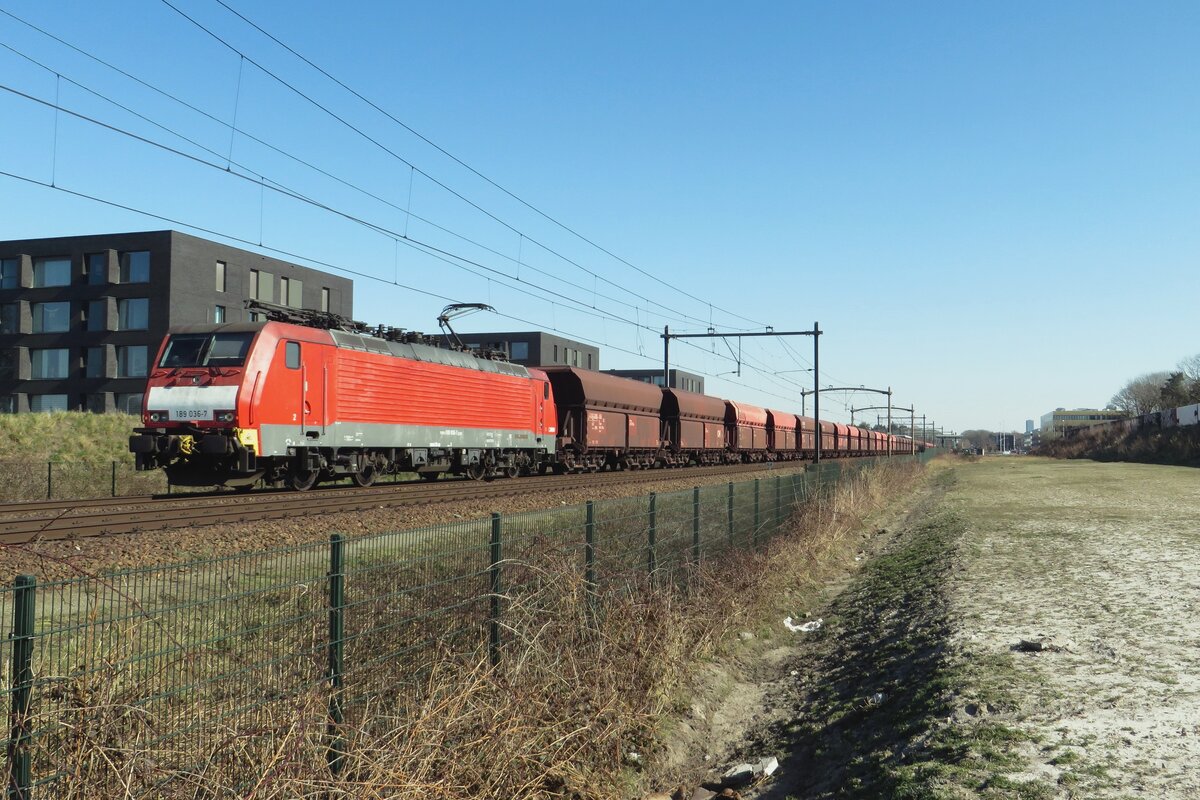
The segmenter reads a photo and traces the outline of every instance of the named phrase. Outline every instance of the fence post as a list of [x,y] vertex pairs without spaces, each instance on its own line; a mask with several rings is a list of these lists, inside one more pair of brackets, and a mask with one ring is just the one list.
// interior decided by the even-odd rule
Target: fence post
[[729,482],[728,487],[727,512],[728,522],[728,530],[730,545],[734,545],[735,541],[734,514],[734,494],[735,490],[733,482]]
[[112,461],[111,484],[111,497],[116,497],[117,461]]
[[752,533],[752,545],[756,547],[758,543],[758,534],[760,522],[760,479],[756,478],[754,481],[754,523]]
[[594,618],[595,613],[596,595],[595,558],[595,516],[594,501],[588,500],[586,504],[585,539],[585,589],[588,596],[587,601],[589,615]]
[[345,744],[341,735],[341,728],[344,718],[342,706],[344,641],[344,612],[345,608],[343,563],[344,547],[343,537],[339,534],[332,534],[330,538],[330,564],[328,576],[329,621],[328,640],[328,677],[330,689],[327,730],[329,745],[326,757],[330,772],[336,777],[345,765]]
[[47,467],[47,500],[52,500],[52,468],[53,462],[48,460]]
[[648,521],[648,534],[647,543],[648,547],[647,556],[647,571],[652,580],[657,567],[656,552],[657,524],[656,521],[656,493],[650,493],[649,498]]
[[7,800],[29,800],[31,793],[31,761],[29,751],[29,714],[31,703],[33,638],[34,634],[36,578],[30,575],[18,575],[14,584],[14,605],[12,634],[11,711],[11,728],[8,747],[9,780],[7,790]]
[[493,512],[492,516],[490,550],[490,602],[489,619],[490,623],[489,642],[489,656],[491,665],[494,669],[499,665],[501,640],[500,617],[501,573],[502,549],[502,529],[501,514]]
[[692,544],[693,556],[693,562],[698,566],[701,560],[700,509],[700,502],[701,491],[699,486],[693,488],[693,505],[692,526],[693,540]]

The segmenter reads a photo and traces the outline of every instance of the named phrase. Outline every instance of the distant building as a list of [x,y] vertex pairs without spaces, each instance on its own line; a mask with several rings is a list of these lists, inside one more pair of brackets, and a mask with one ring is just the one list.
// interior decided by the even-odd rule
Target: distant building
[[352,316],[352,281],[340,277],[174,231],[158,231],[0,241],[0,412],[79,410],[140,412],[149,365],[169,327],[178,325],[251,321],[244,300],[253,299]]
[[[669,388],[676,388],[691,392],[704,393],[704,377],[680,370],[672,369],[668,372],[669,382]],[[649,383],[659,386],[663,385],[663,371],[659,369],[627,369],[623,370],[607,370],[608,373]]]
[[1061,437],[1066,429],[1087,427],[1101,423],[1124,419],[1129,415],[1119,410],[1079,409],[1069,410],[1060,408],[1041,416],[1040,440],[1048,440]]
[[1035,429],[1035,422],[1031,419],[1027,419],[1025,423],[1025,434],[1031,434]]
[[600,363],[600,348],[544,332],[499,332],[489,333],[458,334],[463,343],[474,349],[489,349],[506,353],[510,361],[525,366],[540,366],[563,365],[599,371]]

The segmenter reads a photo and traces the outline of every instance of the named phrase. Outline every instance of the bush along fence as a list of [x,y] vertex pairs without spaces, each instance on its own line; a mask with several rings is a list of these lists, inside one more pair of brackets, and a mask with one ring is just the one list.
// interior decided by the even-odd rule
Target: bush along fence
[[43,500],[93,499],[164,493],[169,490],[163,471],[137,472],[132,459],[103,461],[0,461],[0,502],[25,502]]
[[[24,574],[0,590],[0,613],[12,621],[11,634],[0,646],[0,685],[11,716],[5,745],[8,798],[99,796],[97,786],[115,780],[122,796],[203,797],[209,771],[254,782],[286,737],[300,735],[323,742],[324,757],[311,768],[339,772],[346,760],[343,732],[373,717],[399,711],[436,664],[453,658],[470,665],[520,657],[520,643],[506,638],[505,608],[552,577],[575,576],[586,600],[579,624],[585,626],[614,593],[679,591],[702,561],[764,544],[800,505],[825,496],[844,475],[866,466],[866,461],[826,463],[808,472],[542,511],[472,520],[392,533],[332,538],[326,542],[46,583]],[[894,462],[928,459],[930,454],[889,459]]]

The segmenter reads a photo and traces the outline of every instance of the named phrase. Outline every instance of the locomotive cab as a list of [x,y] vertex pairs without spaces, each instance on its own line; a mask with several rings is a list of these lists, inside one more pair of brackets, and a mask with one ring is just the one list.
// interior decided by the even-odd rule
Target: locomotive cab
[[166,468],[170,483],[186,485],[214,485],[216,476],[224,476],[220,482],[233,486],[252,484],[257,478],[256,459],[257,435],[243,427],[237,398],[253,343],[264,323],[185,327],[171,332],[161,347],[147,381],[142,417],[143,427],[135,430],[128,443],[139,471]]

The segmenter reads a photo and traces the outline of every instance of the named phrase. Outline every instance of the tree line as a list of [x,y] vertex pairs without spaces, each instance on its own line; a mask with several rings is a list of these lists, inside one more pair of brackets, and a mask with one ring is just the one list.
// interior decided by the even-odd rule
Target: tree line
[[1200,403],[1200,353],[1179,361],[1175,370],[1150,372],[1131,379],[1112,397],[1109,407],[1121,410],[1135,416],[1192,404]]

